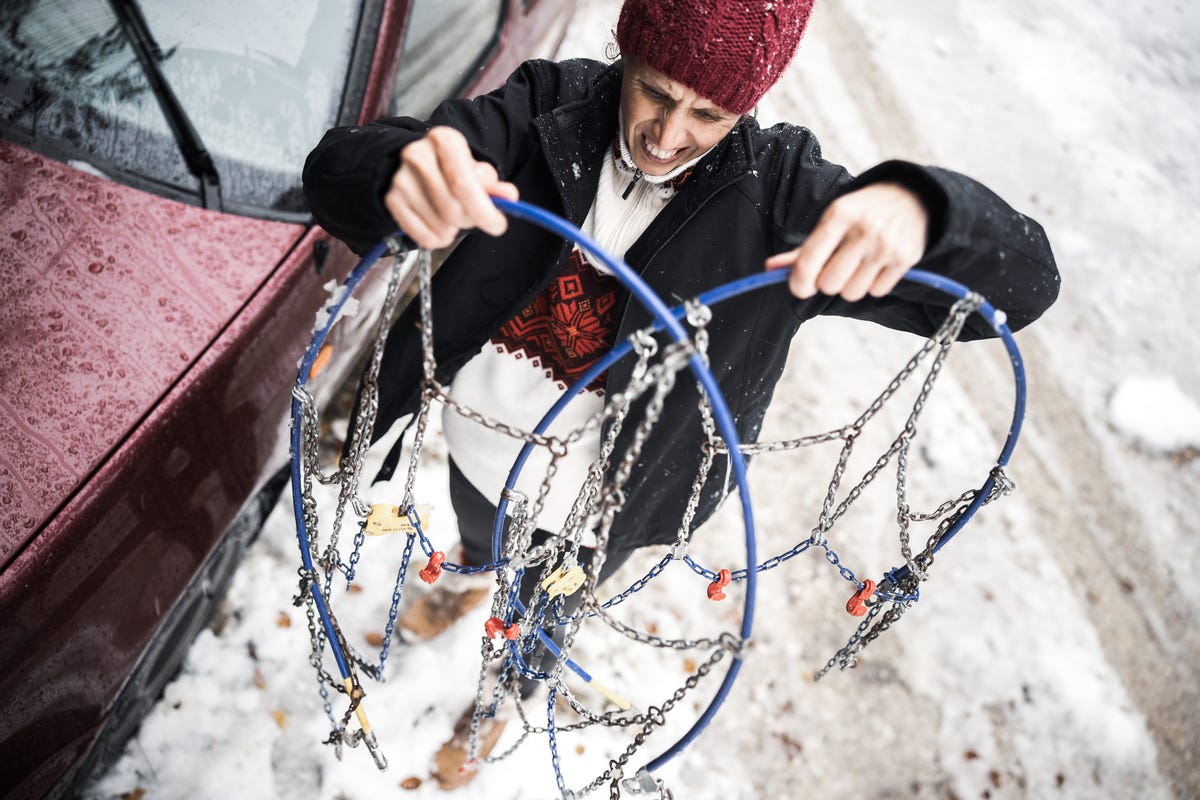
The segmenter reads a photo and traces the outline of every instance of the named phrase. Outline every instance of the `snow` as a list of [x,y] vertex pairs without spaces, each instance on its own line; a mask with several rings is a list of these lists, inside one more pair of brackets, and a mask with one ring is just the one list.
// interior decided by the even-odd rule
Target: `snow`
[[323,287],[329,296],[326,301],[316,314],[312,330],[314,334],[323,330],[329,322],[330,315],[341,306],[340,311],[337,311],[339,320],[351,318],[357,314],[359,303],[358,297],[346,297],[346,287],[336,281],[329,281]]
[[1168,376],[1140,377],[1127,377],[1115,389],[1109,405],[1110,421],[1115,428],[1126,436],[1151,450],[1168,453],[1200,448],[1200,407],[1194,399],[1184,393],[1174,378]]
[[[1029,410],[1021,442],[1008,469],[1018,491],[983,509],[968,529],[940,554],[916,608],[864,652],[858,669],[811,679],[854,628],[842,610],[852,588],[819,555],[808,553],[761,577],[752,650],[729,699],[709,730],[658,773],[679,797],[1156,798],[1200,796],[1197,672],[1200,655],[1200,545],[1194,536],[1200,491],[1200,348],[1195,324],[1200,162],[1197,158],[1200,6],[1107,0],[1079,7],[1008,0],[820,3],[796,61],[761,106],[760,121],[792,120],[817,132],[826,157],[858,170],[891,156],[947,165],[977,177],[1046,227],[1064,276],[1063,296],[1043,320],[1017,336],[1030,374]],[[470,617],[432,643],[393,645],[385,684],[367,686],[370,716],[392,768],[381,774],[360,749],[335,760],[307,654],[306,619],[292,604],[298,560],[290,503],[285,497],[237,574],[216,627],[196,640],[183,669],[117,763],[85,796],[111,799],[141,789],[154,798],[341,798],[442,796],[429,777],[429,759],[475,691],[480,621]],[[925,508],[978,483],[996,457],[1011,414],[1011,370],[998,343],[956,348],[922,422],[923,443],[911,460],[913,505]],[[819,320],[799,336],[766,427],[779,438],[838,427],[864,408],[915,348],[916,341],[845,320]],[[759,458],[751,471],[761,555],[786,550],[811,525],[836,454],[835,449]],[[719,607],[703,599],[704,581],[672,568],[622,610],[630,624],[693,635],[738,624],[742,585]],[[644,707],[670,694],[685,676],[681,658],[599,638],[584,644],[589,666]],[[897,543],[887,520],[894,498],[886,476],[831,536],[844,562],[865,577],[897,565]],[[462,799],[557,797],[544,741],[532,741],[455,794]],[[380,537],[362,560],[362,595],[339,595],[339,617],[352,637],[382,630],[394,576],[396,539]],[[434,430],[416,495],[434,506],[431,536],[451,548],[455,529],[445,486],[445,453]],[[618,13],[617,0],[584,0],[561,54],[599,57]],[[606,729],[563,744],[564,768],[574,784],[588,781],[630,738]],[[697,557],[707,565],[740,563],[738,502],[730,501],[701,537]],[[847,474],[860,475],[905,414],[900,401],[887,407]],[[633,560],[611,583],[623,587],[658,556]],[[371,498],[398,500],[402,477],[372,489]]]

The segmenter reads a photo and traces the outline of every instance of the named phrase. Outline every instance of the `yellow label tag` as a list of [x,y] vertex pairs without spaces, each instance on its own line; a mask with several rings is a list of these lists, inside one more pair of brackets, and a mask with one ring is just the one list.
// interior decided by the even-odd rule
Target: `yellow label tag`
[[[368,535],[377,536],[394,533],[409,534],[414,534],[418,531],[407,515],[397,506],[386,504],[374,504],[371,509],[366,521],[365,531]],[[414,508],[418,517],[422,531],[427,531],[432,510],[431,506],[424,504],[416,504]]]
[[553,598],[562,595],[572,595],[584,584],[586,576],[583,568],[577,564],[572,566],[561,566],[540,583],[541,588]]

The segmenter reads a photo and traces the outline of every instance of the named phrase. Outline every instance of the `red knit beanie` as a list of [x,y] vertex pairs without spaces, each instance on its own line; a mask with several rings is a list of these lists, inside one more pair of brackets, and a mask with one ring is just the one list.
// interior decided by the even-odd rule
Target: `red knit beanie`
[[617,26],[617,41],[622,53],[659,71],[730,112],[741,114],[749,112],[785,69],[796,51],[815,0],[625,0]]

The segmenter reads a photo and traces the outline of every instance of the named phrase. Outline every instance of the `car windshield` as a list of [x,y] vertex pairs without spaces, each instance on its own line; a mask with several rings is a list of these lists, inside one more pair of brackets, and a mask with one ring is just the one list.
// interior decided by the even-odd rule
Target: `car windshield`
[[[215,162],[226,207],[250,211],[300,212],[305,209],[299,178],[305,156],[326,129],[336,124],[358,14],[358,3],[350,0],[205,0],[141,0],[140,7],[163,56],[160,67]],[[139,62],[107,0],[18,0],[0,5],[0,129],[5,137],[58,157],[172,196],[198,193],[198,180],[189,171]]]

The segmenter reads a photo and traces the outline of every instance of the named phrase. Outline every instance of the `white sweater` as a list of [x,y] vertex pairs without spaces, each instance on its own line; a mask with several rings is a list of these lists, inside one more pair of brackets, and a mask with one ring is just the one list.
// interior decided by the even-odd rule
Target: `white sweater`
[[[523,431],[531,431],[583,371],[611,349],[616,325],[617,280],[577,248],[559,276],[529,307],[511,321],[456,374],[450,394],[458,402]],[[597,194],[582,228],[606,251],[622,257],[676,193],[677,177],[697,162],[700,157],[663,176],[634,176],[626,150],[621,158],[604,158]],[[524,441],[477,424],[446,407],[442,424],[450,454],[465,476],[490,501],[496,504]],[[537,526],[544,530],[559,531],[565,523],[589,467],[600,451],[600,429],[594,425],[562,455]],[[564,438],[603,409],[603,376],[572,400],[546,432]],[[529,498],[531,513],[550,462],[550,454],[545,447],[536,447],[525,465],[515,488]],[[623,198],[633,179],[632,191]]]

